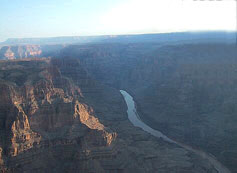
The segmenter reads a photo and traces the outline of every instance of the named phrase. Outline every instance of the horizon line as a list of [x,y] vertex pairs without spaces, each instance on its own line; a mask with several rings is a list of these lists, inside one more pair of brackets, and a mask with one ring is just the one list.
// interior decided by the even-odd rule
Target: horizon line
[[193,31],[180,31],[156,32],[150,32],[132,33],[127,33],[121,34],[123,33],[117,34],[101,34],[83,35],[68,35],[50,36],[45,36],[39,37],[41,36],[31,37],[10,37],[6,39],[5,40],[0,42],[1,43],[3,43],[11,39],[40,39],[55,38],[78,37],[92,37],[109,36],[121,36],[138,35],[144,35],[161,34],[184,33],[213,33],[217,32],[230,33],[237,33],[237,31],[233,30],[195,30],[197,31],[191,30]]

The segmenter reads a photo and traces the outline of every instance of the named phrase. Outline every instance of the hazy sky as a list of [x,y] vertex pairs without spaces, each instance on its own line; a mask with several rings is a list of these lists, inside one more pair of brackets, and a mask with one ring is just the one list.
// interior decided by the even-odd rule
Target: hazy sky
[[160,32],[191,31],[196,30],[234,30],[236,27],[236,6],[234,0],[212,1],[173,0],[0,0],[0,42],[8,38],[37,37],[65,36],[78,35],[99,35],[143,33]]

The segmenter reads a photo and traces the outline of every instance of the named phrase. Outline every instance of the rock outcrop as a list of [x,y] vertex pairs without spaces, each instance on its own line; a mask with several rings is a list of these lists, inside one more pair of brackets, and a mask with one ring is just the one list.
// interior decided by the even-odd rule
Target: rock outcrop
[[[18,70],[25,74],[25,80],[20,83],[10,79],[1,81],[1,125],[1,130],[3,133],[1,143],[6,159],[6,165],[10,165],[8,169],[15,171],[24,170],[24,165],[20,169],[21,162],[14,161],[19,166],[15,168],[12,164],[12,158],[17,161],[19,156],[23,156],[29,151],[35,150],[35,148],[47,148],[57,146],[63,148],[64,145],[74,145],[80,143],[84,143],[81,147],[87,149],[95,147],[98,149],[101,147],[111,146],[114,139],[116,139],[116,133],[106,131],[104,126],[99,122],[98,118],[94,117],[93,109],[85,104],[82,97],[78,87],[74,85],[72,81],[61,76],[59,69],[55,66],[52,66],[42,61],[35,61],[35,64],[28,61],[23,61],[19,62],[4,62],[1,67],[7,69],[2,71],[2,73],[12,71],[17,74]],[[80,149],[82,153],[80,157],[84,157],[83,153],[84,149]],[[33,65],[27,68],[27,64]],[[15,69],[13,64],[18,65]],[[1,150],[1,161],[2,159],[2,148]],[[23,163],[24,163],[24,159],[20,159]],[[43,67],[39,68],[38,65]]]
[[64,46],[64,45],[60,44],[62,45],[11,45],[1,46],[0,49],[0,59],[9,60],[16,59],[31,58],[35,58],[48,57],[57,55]]

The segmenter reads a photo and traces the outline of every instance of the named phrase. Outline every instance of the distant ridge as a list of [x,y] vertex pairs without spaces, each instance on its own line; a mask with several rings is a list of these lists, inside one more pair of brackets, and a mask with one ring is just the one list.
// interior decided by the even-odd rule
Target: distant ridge
[[55,37],[31,38],[11,38],[7,39],[4,43],[3,41],[2,44],[59,44],[76,43],[81,43],[92,42],[109,36],[63,36],[61,37]]
[[113,35],[91,36],[67,36],[59,37],[37,38],[10,38],[0,44],[2,45],[6,45],[37,44],[41,45],[46,44],[80,44],[96,42],[108,42],[127,43],[150,42],[162,43],[166,42],[170,43],[184,41],[190,42],[191,41],[212,42],[234,42],[236,33],[234,32],[229,32],[219,31],[217,32],[187,32],[167,33],[147,34],[125,35]]

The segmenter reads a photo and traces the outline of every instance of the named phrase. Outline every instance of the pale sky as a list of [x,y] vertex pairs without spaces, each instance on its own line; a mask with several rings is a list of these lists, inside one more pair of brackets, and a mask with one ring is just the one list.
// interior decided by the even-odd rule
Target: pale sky
[[174,0],[0,0],[0,42],[8,38],[37,37],[42,37],[92,35],[132,34],[141,33],[149,33],[172,32],[206,30],[223,30],[234,31],[236,27],[236,2],[233,0],[211,1]]

